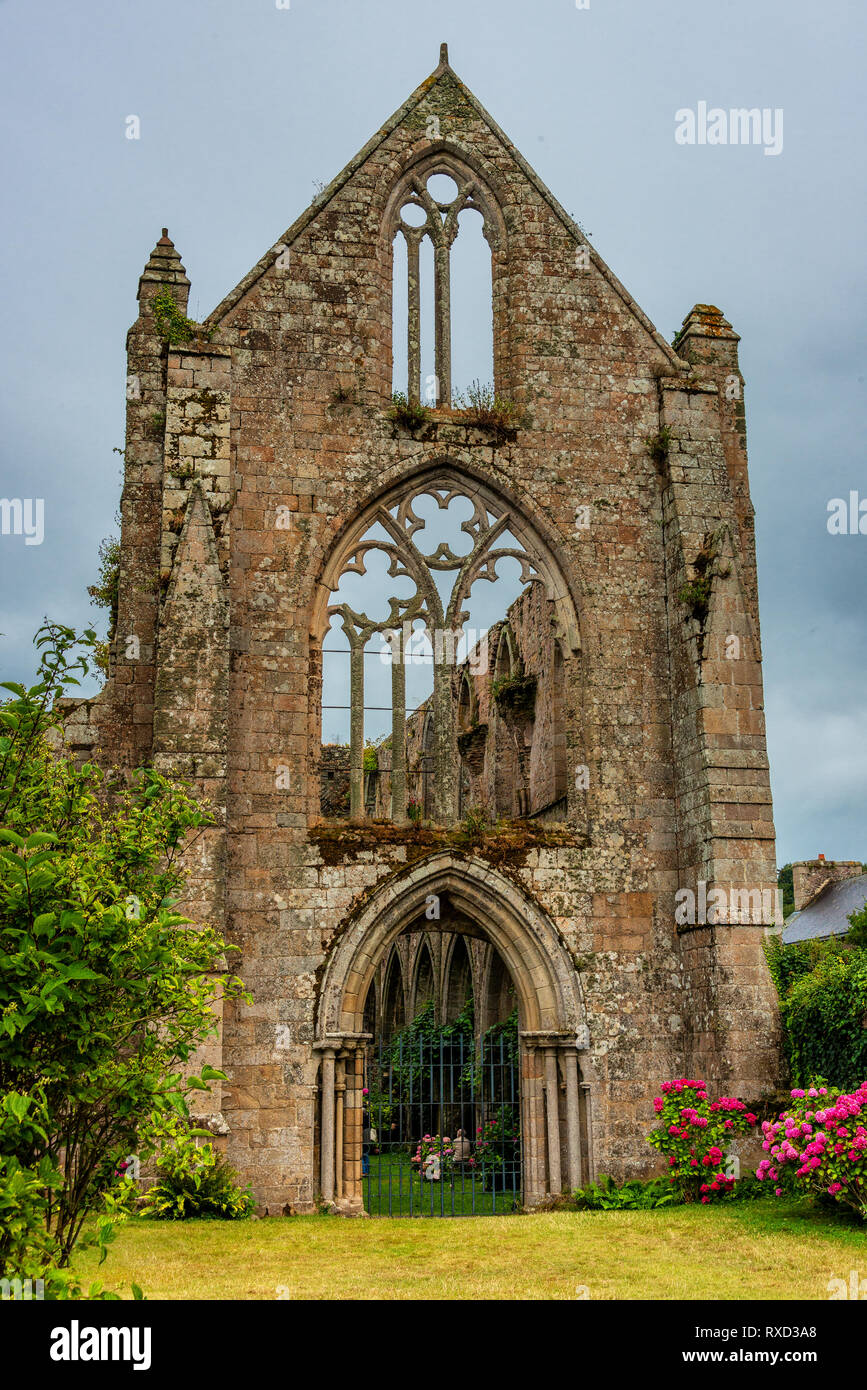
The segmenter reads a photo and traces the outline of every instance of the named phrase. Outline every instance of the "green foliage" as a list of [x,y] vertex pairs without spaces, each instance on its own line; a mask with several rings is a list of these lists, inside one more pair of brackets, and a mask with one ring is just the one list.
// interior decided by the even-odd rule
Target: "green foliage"
[[490,431],[499,439],[503,439],[528,422],[522,408],[512,401],[496,394],[493,384],[482,384],[475,379],[464,393],[455,393],[452,407],[461,413],[464,422],[472,426]]
[[848,919],[851,927],[845,937],[847,944],[860,949],[867,948],[867,902],[862,909],[849,914]]
[[210,1142],[198,1147],[194,1135],[177,1132],[173,1143],[162,1150],[156,1164],[160,1180],[145,1194],[142,1215],[164,1220],[182,1220],[196,1217],[228,1220],[246,1218],[252,1211],[256,1202],[249,1188],[243,1190],[237,1185],[235,1171]]
[[397,392],[392,395],[392,405],[386,413],[386,418],[395,424],[408,430],[413,431],[429,421],[430,413],[428,409],[417,402],[411,401],[405,393]]
[[[36,636],[41,671],[34,687],[5,683],[11,696],[0,709],[0,1079],[0,1093],[12,1110],[0,1130],[3,1199],[16,1210],[16,1248],[5,1250],[0,1274],[17,1274],[21,1264],[66,1267],[88,1216],[103,1210],[118,1166],[131,1151],[147,1152],[138,1137],[170,1113],[186,1114],[185,1091],[204,1088],[221,1073],[205,1067],[200,1076],[182,1077],[198,1045],[216,1030],[213,975],[225,967],[225,941],[207,926],[195,927],[173,909],[183,886],[182,858],[188,839],[210,820],[185,791],[150,769],[141,769],[127,786],[109,783],[96,766],[75,764],[50,746],[48,736],[57,724],[56,699],[88,672],[96,636],[89,630],[80,641],[70,629],[46,624]],[[223,975],[224,991],[231,999],[243,993],[240,980]],[[97,1239],[104,1249],[111,1237],[112,1221],[97,1223]],[[22,1172],[37,1177],[45,1205],[35,1203],[33,1184]],[[38,1214],[48,1243],[34,1239]]]
[[120,541],[116,536],[110,536],[101,541],[98,552],[99,562],[99,576],[97,584],[88,586],[87,591],[92,603],[97,606],[108,610],[109,618],[108,636],[106,642],[97,642],[94,647],[95,663],[106,676],[109,668],[109,648],[115,634],[118,614],[120,567]]
[[669,426],[664,426],[656,435],[645,438],[645,444],[648,454],[657,466],[664,464],[668,458],[671,441],[671,432]]
[[157,335],[170,345],[177,345],[191,342],[195,338],[210,338],[210,334],[204,334],[202,327],[183,313],[168,287],[162,287],[154,296],[151,304]]
[[609,1176],[601,1175],[598,1181],[576,1190],[573,1194],[573,1201],[577,1210],[588,1211],[629,1210],[648,1210],[682,1203],[683,1199],[679,1191],[675,1190],[661,1177],[650,1181],[630,1180],[619,1185]]
[[468,845],[480,844],[484,841],[489,823],[486,808],[482,807],[468,807],[459,826],[459,838]]
[[385,1127],[395,1109],[402,1104],[429,1105],[433,1099],[430,1065],[431,1056],[438,1053],[441,1038],[446,1064],[471,1069],[474,1063],[474,1002],[471,994],[456,1019],[449,1024],[437,1025],[434,1002],[430,999],[422,1005],[411,1022],[393,1034],[383,1050],[381,1075],[371,1075],[368,1106],[377,1126]]
[[537,676],[525,674],[522,668],[512,674],[498,678],[492,684],[491,691],[497,706],[503,711],[507,711],[519,718],[532,719],[535,713],[537,690]]
[[717,565],[721,532],[705,534],[703,545],[692,564],[697,576],[693,581],[682,586],[678,592],[678,601],[689,609],[691,615],[703,628],[708,616],[713,578],[716,574],[725,579],[730,573],[730,567]]
[[782,891],[783,914],[786,918],[794,909],[793,867],[791,863],[782,866],[778,874],[778,886]]
[[821,958],[829,952],[839,952],[842,948],[839,939],[811,939],[784,945],[779,935],[773,934],[764,938],[763,947],[771,975],[781,1001],[786,998],[792,985],[815,968]]
[[658,1117],[658,1125],[647,1137],[650,1144],[668,1160],[670,1185],[677,1188],[685,1202],[699,1201],[706,1205],[730,1194],[736,1188],[736,1180],[731,1170],[729,1146],[738,1133],[749,1133],[758,1119],[738,1098],[721,1096],[710,1100],[704,1080],[696,1079],[676,1079],[660,1085],[662,1094],[654,1098],[654,1109]]
[[692,617],[703,624],[708,614],[712,580],[711,573],[705,573],[693,582],[683,585],[678,592],[678,601],[689,609]]
[[363,749],[363,772],[367,773],[378,771],[378,751],[375,745],[369,744]]
[[494,1115],[487,1118],[482,1125],[477,1127],[475,1149],[470,1163],[482,1174],[485,1188],[490,1190],[494,1185],[502,1189],[511,1185],[507,1181],[508,1175],[515,1173],[519,1164],[520,1146],[520,1120],[517,1106],[500,1104],[496,1107]]
[[867,949],[848,949],[838,942],[829,942],[813,969],[793,979],[781,1001],[781,1014],[784,1026],[787,1057],[792,1081],[797,1086],[809,1085],[812,1078],[821,1074],[833,1087],[854,1088],[867,1073],[867,1030],[864,1025],[867,1014]]

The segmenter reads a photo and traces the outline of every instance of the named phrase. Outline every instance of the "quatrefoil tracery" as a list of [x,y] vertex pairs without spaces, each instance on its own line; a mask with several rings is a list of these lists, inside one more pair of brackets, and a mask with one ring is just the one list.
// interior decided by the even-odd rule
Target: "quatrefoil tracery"
[[[422,619],[430,636],[434,629],[453,631],[463,626],[469,616],[464,607],[477,580],[496,582],[498,561],[512,557],[521,565],[520,580],[523,585],[540,580],[539,568],[525,549],[512,545],[496,547],[495,542],[508,531],[512,516],[506,509],[496,515],[477,497],[469,497],[462,490],[426,488],[407,493],[392,509],[380,508],[370,529],[379,524],[392,539],[388,541],[374,537],[360,539],[342,564],[337,584],[347,574],[367,575],[366,557],[371,550],[383,553],[389,558],[387,573],[391,578],[406,578],[415,584],[415,593],[406,599],[392,594],[385,599],[389,614],[378,620],[342,601],[328,606],[328,617],[339,616],[350,643],[366,644],[373,634],[399,630],[406,621]],[[426,554],[413,539],[429,523],[414,512],[413,503],[422,496],[434,497],[440,510],[446,510],[454,499],[470,500],[474,514],[459,527],[474,542],[467,555],[456,555],[447,541],[440,541],[435,550]],[[456,577],[445,608],[431,572],[456,572]]]

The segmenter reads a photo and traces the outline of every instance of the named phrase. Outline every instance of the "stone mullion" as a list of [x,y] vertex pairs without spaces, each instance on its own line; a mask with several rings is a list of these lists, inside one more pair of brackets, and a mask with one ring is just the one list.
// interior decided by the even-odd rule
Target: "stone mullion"
[[439,644],[441,652],[440,660],[436,658],[437,647],[432,634],[434,650],[433,689],[435,783],[433,802],[437,819],[447,824],[455,820],[455,720],[451,689],[451,669],[446,658],[447,643],[441,639]]
[[357,633],[349,632],[351,654],[350,667],[351,672],[350,689],[350,817],[357,820],[364,819],[364,781],[363,762],[364,740],[364,641]]
[[435,248],[435,345],[437,388],[437,405],[451,406],[450,304],[450,247],[439,238]]
[[420,400],[421,358],[420,333],[420,292],[419,255],[420,237],[405,234],[407,253],[408,334],[407,341],[408,367],[408,397],[410,401],[417,404]]
[[398,823],[405,823],[407,800],[406,767],[406,678],[403,633],[397,628],[392,645],[391,669],[392,673],[392,723],[391,818]]

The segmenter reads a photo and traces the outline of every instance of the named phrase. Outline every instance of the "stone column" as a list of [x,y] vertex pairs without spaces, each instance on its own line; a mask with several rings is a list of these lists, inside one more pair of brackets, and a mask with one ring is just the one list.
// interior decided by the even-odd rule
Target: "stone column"
[[335,1190],[336,1200],[339,1204],[344,1194],[344,1108],[346,1084],[345,1077],[345,1066],[344,1053],[337,1058],[335,1091],[336,1095],[335,1114]]
[[538,1100],[536,1078],[536,1050],[532,1044],[524,1043],[521,1050],[521,1062],[522,1130],[524,1203],[529,1207],[537,1203],[544,1190],[539,1171],[539,1153]]
[[544,1050],[545,1054],[545,1090],[547,1129],[549,1194],[556,1197],[562,1190],[562,1179],[560,1155],[559,1090],[559,1078],[557,1056],[557,1047],[547,1045]]
[[594,1153],[592,1121],[591,1089],[588,1084],[582,1082],[580,1086],[586,1143],[587,1165],[587,1181],[592,1182],[596,1180],[596,1174]]
[[577,1051],[574,1047],[567,1044],[561,1052],[565,1072],[566,1088],[567,1123],[568,1173],[570,1192],[582,1185],[582,1174],[580,1132],[580,1110]]
[[320,1183],[322,1200],[326,1205],[333,1203],[335,1186],[335,1062],[336,1046],[327,1045],[322,1048],[321,1115],[321,1151],[320,1155],[321,1171]]
[[361,1174],[362,1148],[362,1127],[363,1049],[354,1041],[345,1062],[345,1097],[343,1151],[343,1193],[340,1209],[343,1214],[355,1215],[363,1213],[363,1186]]

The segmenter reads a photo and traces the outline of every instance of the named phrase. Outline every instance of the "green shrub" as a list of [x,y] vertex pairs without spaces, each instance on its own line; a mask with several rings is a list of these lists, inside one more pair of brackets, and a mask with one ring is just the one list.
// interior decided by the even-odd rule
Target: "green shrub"
[[[218,934],[173,910],[184,889],[183,855],[192,834],[211,820],[179,784],[173,784],[149,767],[138,771],[127,786],[88,763],[80,766],[58,745],[59,699],[89,673],[96,637],[90,629],[80,641],[70,629],[47,622],[36,635],[40,674],[34,687],[4,681],[0,724],[0,1278],[45,1278],[47,1298],[80,1287],[68,1267],[75,1252],[96,1243],[104,1253],[113,1233],[112,1219],[124,1217],[114,1178],[131,1152],[147,1157],[146,1132],[167,1115],[187,1114],[187,1094],[224,1075],[207,1065],[193,1075],[195,1050],[216,1030],[214,974],[221,973],[223,996],[237,996],[241,985],[225,973],[227,943]],[[108,1297],[94,1284],[88,1297]]]
[[156,1164],[160,1181],[145,1194],[142,1215],[164,1220],[183,1220],[196,1217],[229,1220],[245,1218],[251,1214],[255,1201],[249,1188],[242,1190],[237,1184],[235,1170],[209,1142],[198,1148],[193,1134],[178,1136],[173,1144],[163,1150]]
[[785,1044],[792,1082],[797,1086],[806,1086],[816,1076],[827,1078],[829,1085],[846,1090],[858,1086],[867,1072],[867,1028],[863,1025],[867,1014],[867,949],[845,949],[834,942],[827,947],[812,970],[794,979],[781,1002],[781,1014],[785,1031]]
[[665,1179],[657,1178],[646,1182],[631,1180],[619,1185],[609,1176],[601,1175],[598,1181],[576,1190],[572,1195],[576,1209],[587,1211],[610,1210],[646,1210],[682,1203],[683,1199],[678,1191],[674,1190]]

